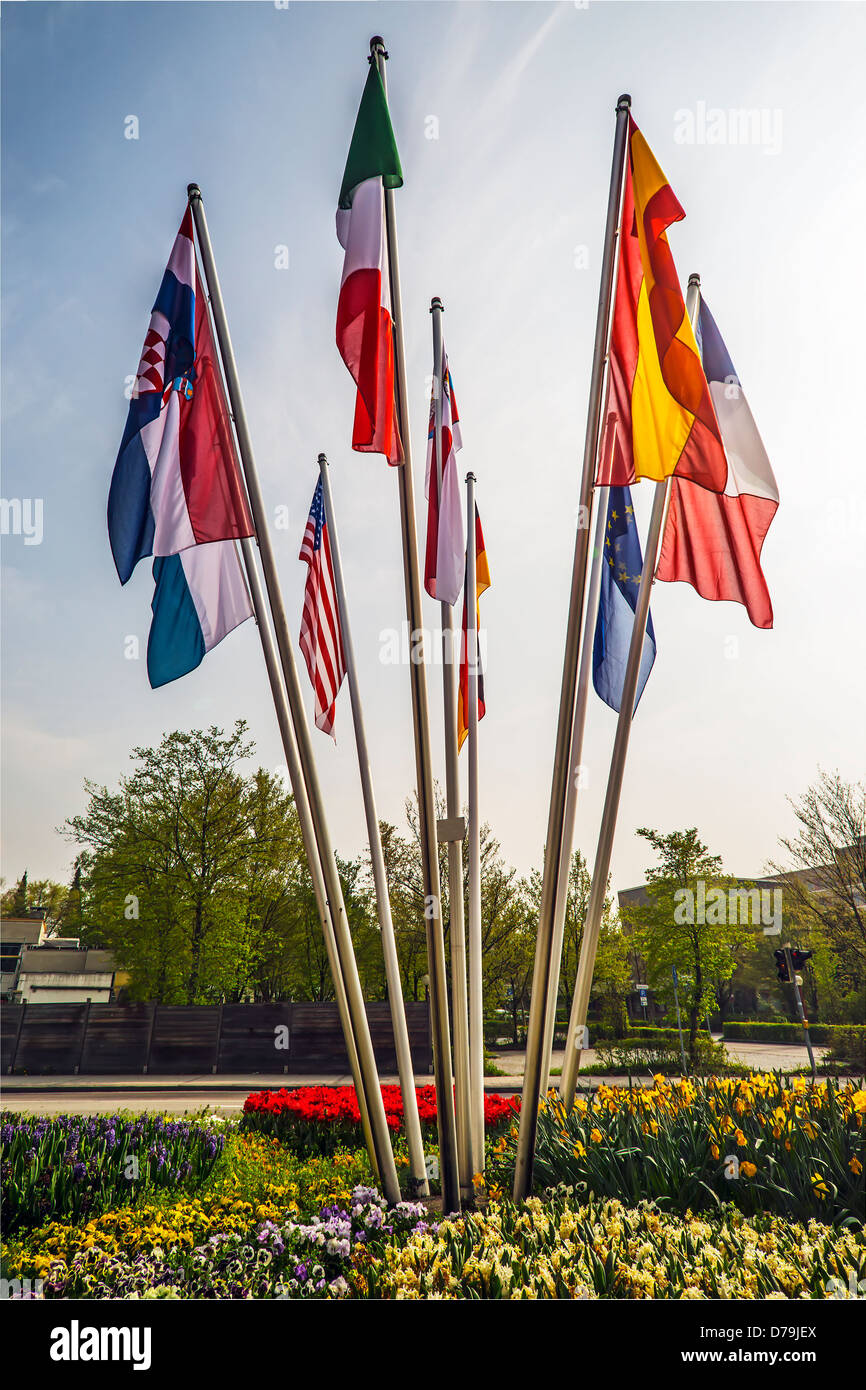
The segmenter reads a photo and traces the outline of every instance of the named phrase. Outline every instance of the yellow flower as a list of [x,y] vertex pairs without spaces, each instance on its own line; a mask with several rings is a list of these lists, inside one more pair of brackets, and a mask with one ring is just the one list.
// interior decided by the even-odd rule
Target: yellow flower
[[711,1145],[711,1154],[714,1159],[719,1160],[720,1152],[718,1147],[715,1143]]
[[848,1165],[854,1175],[857,1176],[863,1171],[862,1166],[856,1156],[852,1156]]
[[811,1179],[814,1192],[822,1199],[829,1194],[829,1190],[823,1178],[820,1174],[813,1174]]
[[748,1161],[743,1161],[740,1165],[740,1171],[742,1175],[748,1178],[754,1177],[757,1171],[756,1165]]
[[591,1129],[590,1138],[593,1143],[601,1143],[603,1139],[601,1131],[596,1128]]
[[747,1143],[746,1137],[742,1130],[737,1129],[735,1139],[736,1137],[736,1142],[739,1147],[744,1147]]

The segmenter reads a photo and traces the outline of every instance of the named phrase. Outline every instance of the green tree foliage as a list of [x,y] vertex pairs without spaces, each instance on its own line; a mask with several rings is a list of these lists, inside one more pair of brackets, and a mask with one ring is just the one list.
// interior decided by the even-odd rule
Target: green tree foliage
[[[622,932],[611,897],[606,895],[604,904],[590,996],[592,1004],[600,1015],[600,1025],[605,1036],[623,1036],[626,1030],[627,1018],[625,1002],[630,989],[631,971],[628,956],[628,943]],[[564,925],[558,1015],[568,1017],[575,985],[591,886],[591,876],[582,853],[578,849],[571,858]],[[536,870],[530,874],[528,894],[533,920],[537,921],[540,910],[543,874]]]
[[[636,832],[654,848],[661,862],[647,870],[647,902],[627,908],[627,921],[633,931],[635,944],[646,964],[649,984],[668,997],[672,991],[672,967],[676,968],[679,978],[680,1001],[688,1020],[688,1044],[691,1057],[696,1060],[698,1028],[706,1012],[715,1004],[718,980],[729,980],[739,957],[752,948],[761,930],[760,925],[742,925],[739,920],[729,921],[728,890],[735,882],[723,875],[721,858],[711,854],[695,828],[665,834],[645,827]],[[714,888],[723,890],[725,903],[714,903],[710,896]],[[704,912],[698,907],[699,895],[708,900]]]
[[67,835],[79,846],[78,891],[82,900],[86,942],[113,949],[120,967],[132,972],[132,997],[168,1002],[198,1003],[254,997],[290,990],[292,972],[286,969],[287,921],[296,932],[309,889],[293,801],[278,779],[261,769],[246,778],[238,767],[254,750],[241,720],[228,735],[217,729],[166,734],[158,747],[133,749],[134,770],[115,791],[86,782],[89,803],[86,812],[67,821]]
[[62,924],[68,891],[64,885],[49,879],[30,880],[26,870],[15,887],[4,891],[0,897],[0,914],[4,917],[26,917],[40,909],[45,913],[46,927],[50,933],[56,933]]

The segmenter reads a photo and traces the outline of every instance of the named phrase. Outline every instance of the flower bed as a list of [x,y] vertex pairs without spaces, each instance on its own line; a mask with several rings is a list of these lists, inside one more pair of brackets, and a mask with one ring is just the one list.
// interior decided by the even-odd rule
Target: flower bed
[[[329,1154],[347,1145],[358,1144],[361,1128],[360,1113],[354,1086],[310,1086],[291,1090],[263,1091],[249,1095],[244,1103],[243,1128],[275,1136],[292,1147],[299,1154]],[[519,1100],[487,1095],[485,1099],[485,1125],[490,1131],[514,1118],[519,1109]],[[403,1102],[399,1085],[386,1085],[381,1087],[387,1123],[393,1134],[399,1132],[403,1124]],[[435,1086],[417,1088],[419,1116],[427,1138],[435,1135],[437,1104]]]
[[43,1273],[43,1292],[47,1298],[154,1299],[342,1298],[351,1291],[346,1277],[351,1274],[354,1253],[379,1251],[389,1239],[405,1240],[413,1233],[423,1234],[429,1229],[427,1208],[406,1202],[389,1209],[381,1196],[372,1188],[356,1187],[347,1204],[327,1206],[308,1222],[267,1220],[253,1224],[242,1220],[193,1246],[184,1241],[113,1253],[99,1247],[80,1249],[66,1259],[52,1259]]
[[[579,1097],[568,1114],[558,1098],[549,1096],[540,1114],[534,1173],[537,1187],[581,1183],[586,1192],[635,1204],[646,1198],[679,1211],[718,1209],[721,1202],[732,1202],[747,1212],[774,1211],[793,1219],[862,1222],[864,1195],[866,1089],[829,1080],[817,1085],[799,1078],[786,1085],[778,1075],[753,1076],[742,1080],[712,1078],[671,1083],[658,1075],[650,1088],[601,1086],[591,1098]],[[513,1169],[516,1129],[513,1125],[496,1160],[506,1178]]]
[[825,1227],[814,1221],[805,1226],[766,1216],[749,1219],[733,1207],[706,1219],[667,1214],[643,1202],[631,1210],[616,1201],[579,1202],[570,1190],[560,1189],[520,1205],[493,1203],[486,1212],[443,1221],[432,1231],[415,1230],[405,1242],[390,1241],[376,1262],[359,1250],[354,1257],[353,1290],[362,1297],[406,1299],[548,1299],[772,1299],[837,1297],[866,1273],[866,1249],[862,1234]]
[[49,1216],[70,1218],[77,1222],[114,1204],[135,1200],[157,1188],[194,1188],[207,1177],[224,1145],[223,1136],[193,1122],[145,1116],[132,1120],[110,1115],[97,1117],[63,1116],[51,1119],[7,1114],[0,1117],[0,1134],[4,1227],[7,1234],[39,1225]]

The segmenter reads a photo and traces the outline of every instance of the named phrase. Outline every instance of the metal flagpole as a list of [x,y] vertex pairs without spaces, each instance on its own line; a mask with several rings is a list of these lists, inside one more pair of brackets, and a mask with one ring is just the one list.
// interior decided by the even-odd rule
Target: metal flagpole
[[273,635],[268,622],[266,603],[255,559],[255,545],[251,537],[241,539],[241,546],[256,622],[259,630],[268,677],[275,706],[303,841],[305,848],[334,985],[336,998],[360,1110],[363,1130],[373,1166],[378,1171],[377,1157],[363,1088],[355,1038],[337,949],[306,791],[302,777],[286,694]]
[[[426,672],[423,645],[423,626],[412,466],[394,191],[384,189],[390,294],[394,326],[394,362],[397,412],[404,459],[396,468],[399,489],[405,588],[411,652],[410,667],[418,797],[419,831],[424,891],[435,1077],[438,1101],[437,1112],[443,1204],[445,1212],[460,1210],[460,1189],[450,1041],[446,959],[441,911],[436,818],[428,712]],[[385,65],[388,56],[381,36],[370,39],[370,62],[375,62],[387,94]]]
[[582,749],[589,690],[591,682],[594,634],[600,593],[608,493],[607,487],[595,490],[593,502],[597,512],[589,590],[583,630],[567,793],[556,900],[550,983],[543,1052],[544,1062],[544,1093],[549,1088],[565,922],[578,795],[582,782]]
[[[461,1187],[466,1195],[471,1195],[473,1174],[478,1171],[472,1140],[470,1087],[469,1038],[462,854],[462,844],[466,829],[460,805],[457,716],[453,632],[453,609],[450,603],[440,602],[443,663],[444,736],[446,780],[446,820],[438,822],[438,838],[448,845],[449,915],[458,1161]],[[442,484],[445,461],[442,456],[442,421],[444,393],[444,362],[441,318],[444,306],[439,296],[431,300],[434,371],[434,448],[440,528],[442,523]]]
[[[572,1106],[581,1054],[581,1048],[608,880],[613,841],[639,677],[650,600],[670,485],[669,477],[656,483],[618,720],[587,911],[560,1084],[560,1095],[568,1108]],[[699,301],[699,276],[691,275],[685,305],[693,325],[696,320]]]
[[552,963],[553,927],[573,726],[579,645],[583,616],[589,536],[589,521],[601,407],[604,364],[608,343],[615,260],[616,230],[619,218],[627,144],[630,97],[626,93],[618,99],[611,177],[609,190],[579,503],[580,507],[574,555],[557,733],[555,748],[540,911],[534,966],[513,1195],[516,1201],[530,1195],[538,1115],[544,1068],[543,1042]]
[[[325,942],[351,1073],[355,1084],[363,1133],[374,1170],[378,1174],[377,1157],[363,1088],[354,1031],[343,979],[306,789],[301,771],[291,717],[274,638],[267,616],[267,606],[255,557],[256,547],[252,537],[243,537],[240,542],[250,595],[262,646],[266,669],[273,698],[297,814]],[[238,465],[238,448],[234,436],[226,440]],[[239,465],[237,471],[238,488],[243,489]]]
[[353,1029],[361,1077],[384,1193],[389,1202],[399,1202],[400,1191],[362,992],[338,874],[313,757],[310,735],[265,513],[217,271],[199,187],[191,183],[188,194],[196,229],[242,464],[295,737],[301,775],[306,788]]
[[478,632],[475,476],[471,471],[466,477],[467,497],[467,562],[465,588],[467,620],[466,644],[467,680],[468,783],[469,799],[469,985],[470,997],[470,1063],[473,1158],[476,1171],[484,1173],[484,1143],[483,997],[482,960],[480,815],[478,789],[478,683],[479,661]]
[[371,768],[362,709],[337,527],[330,486],[328,460],[323,452],[318,457],[339,608],[343,650],[346,666],[376,896],[398,1069],[402,1095],[411,1172],[417,1195],[429,1196],[429,1189],[414,1078],[414,1073],[381,837],[373,786]]

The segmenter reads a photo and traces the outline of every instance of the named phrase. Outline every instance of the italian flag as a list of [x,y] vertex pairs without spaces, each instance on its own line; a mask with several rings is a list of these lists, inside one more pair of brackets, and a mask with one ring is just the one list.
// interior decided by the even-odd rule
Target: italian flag
[[385,226],[384,192],[402,185],[402,172],[383,84],[375,63],[371,63],[353,134],[340,193],[336,222],[338,239],[345,252],[337,314],[336,344],[358,388],[352,440],[353,450],[384,454],[390,464],[402,463],[403,454],[396,417],[394,386],[394,327],[391,306]]

